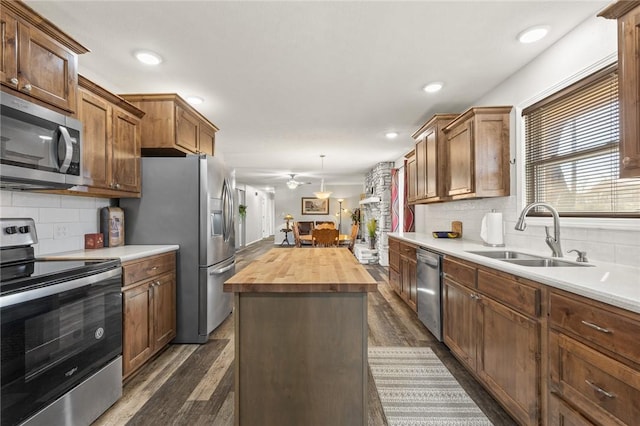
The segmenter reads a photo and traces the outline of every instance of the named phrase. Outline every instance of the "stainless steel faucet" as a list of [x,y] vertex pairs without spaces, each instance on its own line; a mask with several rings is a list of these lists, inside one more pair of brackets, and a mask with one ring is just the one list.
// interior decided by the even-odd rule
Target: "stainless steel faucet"
[[560,228],[559,215],[556,209],[548,203],[542,202],[535,202],[528,205],[523,209],[515,226],[515,229],[519,231],[524,231],[526,228],[525,218],[527,214],[532,208],[539,207],[546,207],[551,213],[553,217],[554,234],[552,238],[550,234],[548,226],[545,226],[546,236],[545,240],[548,246],[551,248],[553,257],[563,257],[560,240]]

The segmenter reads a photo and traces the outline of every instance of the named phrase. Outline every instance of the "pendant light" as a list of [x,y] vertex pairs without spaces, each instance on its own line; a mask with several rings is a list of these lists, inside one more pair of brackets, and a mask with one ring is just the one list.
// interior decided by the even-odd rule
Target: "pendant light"
[[324,184],[323,169],[324,159],[325,155],[320,155],[322,163],[321,176],[322,176],[321,181],[321,187],[319,192],[314,192],[314,195],[319,199],[325,199],[329,198],[332,192],[324,190]]

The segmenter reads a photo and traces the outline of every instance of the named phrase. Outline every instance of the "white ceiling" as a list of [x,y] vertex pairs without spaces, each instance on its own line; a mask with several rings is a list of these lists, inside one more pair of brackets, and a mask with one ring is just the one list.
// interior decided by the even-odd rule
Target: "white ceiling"
[[[29,1],[25,2],[92,51],[79,57],[80,73],[116,93],[176,92],[182,96],[199,95],[206,101],[196,108],[221,129],[216,136],[216,149],[236,171],[237,181],[259,187],[285,188],[290,173],[296,173],[296,179],[318,183],[324,174],[326,186],[364,183],[364,174],[380,161],[394,161],[412,148],[411,134],[435,113],[461,112],[584,20],[593,16],[610,1],[381,1],[287,2],[255,1]],[[526,27],[542,24],[551,26],[550,34],[543,41],[525,46],[516,41],[516,35]],[[165,62],[154,68],[139,64],[131,53],[140,48],[153,50],[163,56]],[[430,81],[443,81],[446,85],[440,93],[428,95],[420,89]],[[383,134],[391,129],[400,133],[396,140],[387,140]],[[319,155],[326,154],[323,174]]]

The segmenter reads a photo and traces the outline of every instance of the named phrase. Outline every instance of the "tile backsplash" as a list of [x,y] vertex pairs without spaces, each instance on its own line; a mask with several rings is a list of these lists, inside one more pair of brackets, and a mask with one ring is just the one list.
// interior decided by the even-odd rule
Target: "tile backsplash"
[[[552,219],[528,220],[526,230],[522,232],[514,230],[519,214],[515,196],[476,200],[464,200],[437,204],[416,206],[416,232],[431,232],[435,230],[448,230],[452,220],[461,220],[463,224],[463,235],[465,239],[480,242],[480,229],[482,217],[493,209],[503,213],[505,244],[510,247],[552,253],[545,241],[545,225],[552,226]],[[573,224],[567,225],[561,219],[561,242],[565,258],[573,260],[576,253],[565,254],[568,250],[575,249],[586,251],[588,259],[640,267],[640,228],[635,221],[627,221],[628,225],[621,225],[616,229],[606,229],[597,225],[582,226]],[[620,223],[625,223],[625,219],[619,219]]]
[[99,198],[36,193],[28,192],[0,191],[0,216],[5,218],[12,217],[23,217],[34,218],[39,242],[35,247],[36,255],[82,249],[84,248],[84,234],[100,232],[99,213],[101,208],[115,205],[115,200]]

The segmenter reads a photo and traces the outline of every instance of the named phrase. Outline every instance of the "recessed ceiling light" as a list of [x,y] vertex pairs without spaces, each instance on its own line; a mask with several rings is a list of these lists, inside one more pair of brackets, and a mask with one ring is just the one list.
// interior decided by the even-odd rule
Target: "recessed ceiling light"
[[540,40],[546,36],[549,30],[549,26],[536,26],[527,29],[518,34],[517,38],[519,42],[526,44],[535,42]]
[[203,103],[204,101],[204,99],[200,97],[196,96],[188,96],[186,99],[188,103],[192,104],[193,105],[198,105]]
[[440,82],[433,82],[428,84],[422,89],[426,92],[429,93],[433,93],[437,92],[442,89],[444,83]]
[[141,62],[147,65],[158,65],[163,61],[159,54],[149,51],[135,51],[135,57]]
[[393,139],[399,136],[398,132],[396,132],[390,131],[392,132],[388,132],[385,134],[386,138],[391,139]]

